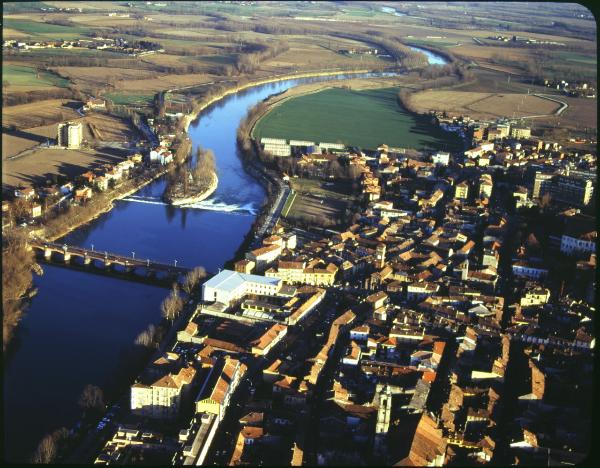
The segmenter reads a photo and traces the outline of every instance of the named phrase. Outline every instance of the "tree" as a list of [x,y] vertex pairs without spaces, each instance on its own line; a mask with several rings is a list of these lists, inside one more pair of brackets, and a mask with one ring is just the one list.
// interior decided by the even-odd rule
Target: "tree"
[[102,390],[98,387],[89,383],[84,389],[79,399],[78,404],[84,411],[93,410],[101,411],[104,407],[104,399]]
[[552,197],[550,193],[546,193],[541,197],[540,202],[540,206],[542,213],[547,211],[546,210],[551,206],[552,201]]
[[147,329],[140,333],[136,339],[134,344],[146,347],[151,347],[156,337],[156,327],[152,324],[150,324]]
[[41,464],[48,464],[54,461],[57,453],[57,449],[55,440],[52,434],[47,434],[42,440],[38,446],[32,458],[32,463]]
[[202,267],[196,267],[186,275],[182,288],[186,294],[191,295],[194,290],[197,286],[199,284],[200,280],[206,277],[206,270]]
[[171,321],[175,319],[179,314],[183,308],[183,302],[181,298],[178,293],[177,289],[174,287],[172,290],[170,295],[165,299],[161,305],[162,316],[166,319]]
[[63,427],[47,435],[42,439],[31,459],[32,463],[41,464],[48,464],[54,462],[59,454],[64,451],[65,445],[69,438],[69,431]]

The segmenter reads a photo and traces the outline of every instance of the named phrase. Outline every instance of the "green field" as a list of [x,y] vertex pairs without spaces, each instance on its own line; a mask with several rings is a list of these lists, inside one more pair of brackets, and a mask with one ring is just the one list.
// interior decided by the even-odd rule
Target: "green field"
[[275,107],[258,122],[252,135],[259,139],[264,137],[307,140],[318,142],[341,142],[349,146],[357,146],[364,149],[375,149],[382,143],[394,147],[422,149],[426,148],[456,150],[458,146],[457,136],[446,133],[428,123],[426,119],[413,115],[399,105],[397,99],[398,88],[375,89],[359,91],[336,88],[331,88],[319,92],[291,99]]
[[65,48],[46,48],[42,49],[30,49],[27,56],[34,57],[38,57],[43,60],[49,56],[55,56],[68,57],[72,56],[98,58],[106,58],[108,59],[113,58],[117,59],[122,58],[126,58],[127,56],[121,53],[109,51],[83,48],[73,48],[69,49]]
[[154,94],[143,94],[121,93],[106,93],[105,97],[109,99],[116,105],[127,105],[142,106],[146,106],[151,104],[154,98]]
[[36,69],[33,67],[9,64],[3,64],[2,68],[3,82],[7,82],[11,85],[16,86],[29,86],[33,88],[58,87],[67,87],[70,81],[52,73],[41,71],[39,73],[39,79],[36,75]]
[[559,60],[565,60],[585,65],[596,67],[597,63],[597,58],[594,56],[571,52],[561,52],[557,54]]
[[6,18],[8,19],[4,19],[3,27],[14,29],[29,34],[34,37],[38,37],[60,39],[68,39],[80,37],[84,33],[89,32],[90,29],[86,27],[76,26],[66,26],[37,22],[28,20],[14,19]]

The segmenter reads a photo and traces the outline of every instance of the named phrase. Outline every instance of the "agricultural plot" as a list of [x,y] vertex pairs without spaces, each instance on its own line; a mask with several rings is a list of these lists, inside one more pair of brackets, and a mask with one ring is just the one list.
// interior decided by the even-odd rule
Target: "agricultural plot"
[[357,91],[338,88],[331,88],[323,91],[294,98],[276,106],[259,121],[254,130],[254,137],[259,139],[265,137],[308,140],[318,142],[340,142],[350,146],[357,146],[364,149],[375,149],[383,143],[396,147],[422,149],[455,149],[458,144],[456,137],[440,130],[421,118],[415,116],[399,105],[397,98],[398,88],[373,89]]
[[3,191],[23,184],[28,185],[44,183],[47,179],[51,179],[52,175],[61,175],[72,178],[88,170],[91,166],[107,163],[116,163],[126,158],[127,154],[113,149],[109,151],[77,150],[69,150],[49,149],[45,148],[36,150],[25,156],[13,160],[3,161],[2,180]]
[[72,39],[77,38],[91,30],[89,28],[81,26],[66,26],[15,18],[4,18],[4,22],[3,27],[9,28],[27,34],[29,37],[38,39]]
[[70,81],[53,73],[42,71],[37,71],[35,67],[13,64],[4,63],[2,67],[3,85],[7,85],[7,91],[31,91],[39,89],[44,89],[54,87],[67,87]]
[[438,111],[445,111],[453,115],[468,115],[473,118],[515,117],[516,118],[534,115],[549,115],[553,113],[560,107],[558,103],[531,95],[523,94],[467,92],[448,90],[432,90],[417,93],[411,97],[411,103],[419,112]]

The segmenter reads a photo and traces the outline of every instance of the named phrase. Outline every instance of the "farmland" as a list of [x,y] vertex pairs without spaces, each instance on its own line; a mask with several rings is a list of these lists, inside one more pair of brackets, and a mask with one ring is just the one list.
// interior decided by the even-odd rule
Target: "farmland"
[[105,163],[114,163],[123,160],[127,154],[113,150],[108,151],[88,150],[65,150],[44,148],[36,150],[25,156],[3,163],[2,180],[3,189],[11,187],[16,187],[22,184],[26,186],[34,184],[42,184],[53,175],[60,175],[72,178],[86,171],[92,166]]
[[[219,81],[230,87],[233,82],[258,80],[273,75],[322,70],[359,69],[379,69],[395,64],[388,57],[362,54],[342,54],[341,49],[374,47],[382,49],[377,37],[436,48],[474,65],[494,69],[486,81],[477,80],[472,89],[459,87],[446,90],[504,95],[466,102],[470,112],[502,111],[521,101],[519,94],[526,93],[521,79],[519,90],[513,85],[519,77],[526,77],[538,57],[542,57],[543,66],[555,75],[574,74],[596,76],[595,22],[587,15],[572,16],[575,6],[549,5],[542,21],[536,21],[522,5],[496,3],[471,6],[467,11],[462,4],[431,3],[425,8],[410,3],[394,5],[403,17],[382,11],[379,4],[322,2],[316,4],[271,2],[254,4],[170,2],[163,6],[141,2],[93,2],[79,5],[83,11],[42,11],[40,7],[69,8],[72,2],[52,2],[38,5],[8,4],[3,16],[3,40],[34,41],[88,39],[94,36],[120,37],[128,41],[148,41],[159,43],[165,52],[139,57],[128,56],[122,53],[78,47],[21,50],[13,48],[3,50],[4,92],[6,98],[2,117],[22,133],[3,133],[10,143],[3,146],[13,155],[55,132],[48,124],[79,117],[73,110],[82,102],[63,107],[53,101],[93,96],[103,97],[120,106],[147,107],[156,92],[186,86],[185,95],[199,96],[194,87],[203,94]],[[350,138],[349,143],[372,146],[385,142],[392,146],[412,147],[447,146],[446,136],[436,132],[426,123],[397,106],[394,90],[384,91],[327,91],[324,96],[342,94],[344,99],[326,99],[322,106],[309,102],[292,116],[299,134],[326,141]],[[591,126],[596,120],[592,102],[574,100],[563,116],[562,125]],[[563,42],[565,47],[517,47],[487,39],[496,28],[500,32],[539,40]],[[249,71],[237,66],[247,49],[284,44],[276,54],[261,61]],[[527,97],[522,107],[554,106],[551,102]],[[187,96],[169,108],[178,111],[186,109]],[[458,95],[443,95],[459,107]],[[511,86],[505,86],[506,73],[514,74]],[[552,119],[537,119],[536,124],[550,124]],[[555,21],[561,23],[560,30],[548,25]],[[35,100],[31,109],[20,105]],[[36,74],[35,68],[50,70]],[[282,134],[286,128],[273,129]]]
[[76,38],[89,31],[89,28],[78,26],[66,26],[22,19],[6,18],[5,17],[3,26],[26,34],[30,37],[38,39],[69,39]]
[[517,94],[469,92],[448,90],[432,90],[419,93],[411,98],[411,104],[421,112],[426,112],[430,110],[445,111],[453,115],[468,115],[473,118],[487,119],[499,117],[512,117],[519,118],[534,115],[549,115],[555,112],[559,107],[557,103],[531,95],[523,94]]
[[347,145],[370,149],[376,148],[383,143],[396,147],[421,149],[428,148],[445,148],[454,147],[457,143],[455,139],[411,114],[399,105],[397,99],[398,88],[373,89],[357,91],[338,88],[332,88],[315,93],[291,99],[275,107],[259,121],[254,130],[254,136],[259,139],[265,137],[308,140],[318,142],[342,142]]
[[35,67],[15,64],[4,63],[2,66],[3,82],[7,86],[9,91],[27,91],[55,87],[67,87],[70,82],[66,79],[55,74],[42,71],[37,72]]

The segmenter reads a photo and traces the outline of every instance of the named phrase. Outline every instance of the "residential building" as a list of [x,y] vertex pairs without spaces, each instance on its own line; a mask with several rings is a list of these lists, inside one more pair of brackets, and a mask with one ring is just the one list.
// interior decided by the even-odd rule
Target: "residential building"
[[533,198],[542,198],[546,193],[551,196],[552,201],[565,203],[575,206],[586,206],[591,202],[594,189],[592,180],[583,178],[557,174],[550,175],[536,172],[533,193]]
[[[182,399],[186,398],[192,382],[196,374],[196,368],[190,367],[181,367],[177,373],[169,373],[155,380],[152,377],[156,375],[152,372],[142,377],[142,381],[131,385],[131,409],[132,413],[140,416],[161,419],[174,419],[179,415],[179,411],[181,407]],[[154,364],[154,366],[169,366],[169,358],[159,358]]]
[[216,415],[219,421],[223,419],[232,396],[239,383],[247,370],[247,366],[236,359],[226,356],[222,368],[217,373],[214,368],[211,375],[204,385],[196,400],[196,413],[207,413]]
[[490,198],[492,193],[493,184],[492,179],[492,175],[485,173],[480,176],[479,182],[479,198]]
[[57,140],[58,146],[66,147],[70,149],[76,149],[80,148],[82,140],[82,126],[81,122],[77,123],[71,122],[69,122],[58,124]]
[[449,164],[450,157],[450,153],[446,152],[437,152],[431,156],[433,164],[439,165],[446,166]]
[[459,199],[463,199],[463,200],[468,198],[469,187],[467,182],[465,181],[464,181],[456,185],[455,190],[455,198]]
[[289,284],[304,284],[318,286],[330,286],[334,284],[335,279],[338,267],[331,263],[326,265],[319,264],[307,267],[306,262],[288,261],[283,261],[279,260],[277,268],[271,268],[265,272],[265,276],[271,278],[278,278]]
[[531,134],[531,128],[529,127],[518,125],[514,125],[510,127],[510,137],[512,138],[519,139],[523,139],[530,138]]
[[254,262],[256,266],[256,269],[260,272],[264,271],[264,269],[278,258],[282,252],[282,245],[274,244],[266,245],[246,253],[245,257],[246,259]]

